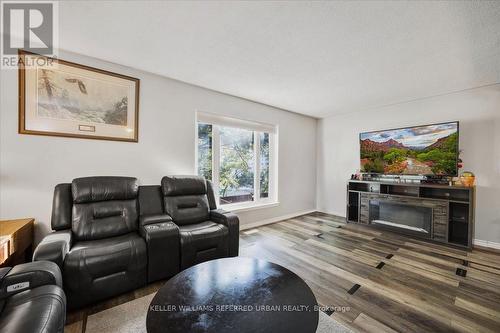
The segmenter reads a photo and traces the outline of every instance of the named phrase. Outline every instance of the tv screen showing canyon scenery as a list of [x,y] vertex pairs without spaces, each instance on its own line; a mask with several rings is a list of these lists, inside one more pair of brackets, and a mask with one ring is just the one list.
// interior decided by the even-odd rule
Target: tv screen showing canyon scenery
[[389,130],[377,131],[360,134],[360,145],[361,171],[367,173],[374,173],[394,175],[420,175],[457,176],[458,144],[458,122],[445,123]]

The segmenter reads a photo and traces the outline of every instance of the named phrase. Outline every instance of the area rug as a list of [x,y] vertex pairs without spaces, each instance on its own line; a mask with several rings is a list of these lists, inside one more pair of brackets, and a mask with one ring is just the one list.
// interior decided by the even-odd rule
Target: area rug
[[[114,307],[89,316],[87,320],[85,333],[113,333],[117,332],[124,333],[146,333],[146,324],[145,326],[147,311],[150,303],[155,293],[143,297]],[[316,333],[352,333],[352,331],[324,313],[320,311],[319,322]]]

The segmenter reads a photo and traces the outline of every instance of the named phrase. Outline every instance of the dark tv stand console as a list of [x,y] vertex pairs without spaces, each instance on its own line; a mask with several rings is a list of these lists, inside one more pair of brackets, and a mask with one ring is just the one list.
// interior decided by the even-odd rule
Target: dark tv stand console
[[347,184],[347,210],[346,218],[348,223],[359,223],[389,230],[420,238],[456,246],[468,249],[472,249],[472,242],[474,231],[474,207],[475,187],[450,186],[445,185],[371,181],[350,180]]

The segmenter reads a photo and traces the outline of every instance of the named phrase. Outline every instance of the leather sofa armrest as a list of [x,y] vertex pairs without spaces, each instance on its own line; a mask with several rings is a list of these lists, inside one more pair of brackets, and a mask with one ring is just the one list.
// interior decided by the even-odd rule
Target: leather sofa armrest
[[228,229],[229,233],[229,256],[238,256],[239,246],[239,219],[237,215],[233,213],[225,211],[221,209],[210,210],[210,218],[213,222],[218,223],[225,225]]
[[38,261],[18,265],[9,270],[9,271],[2,279],[0,283],[0,299],[3,299],[19,292],[29,289],[33,289],[40,286],[47,285],[56,285],[62,288],[62,277],[60,269],[55,263],[47,261]]
[[38,245],[35,250],[33,256],[33,261],[42,261],[44,260],[53,262],[57,264],[62,271],[63,264],[66,254],[68,253],[71,247],[72,243],[72,234],[71,230],[67,229],[65,230],[57,231],[47,235],[43,239]]
[[158,280],[168,278],[176,274],[180,271],[180,241],[179,228],[168,215],[153,215],[148,217],[144,216],[140,217],[140,234],[145,239],[148,253],[148,282],[152,282]]
[[141,215],[139,218],[139,223],[141,227],[147,225],[160,223],[167,222],[172,222],[172,218],[169,215],[165,214],[152,214],[148,215]]

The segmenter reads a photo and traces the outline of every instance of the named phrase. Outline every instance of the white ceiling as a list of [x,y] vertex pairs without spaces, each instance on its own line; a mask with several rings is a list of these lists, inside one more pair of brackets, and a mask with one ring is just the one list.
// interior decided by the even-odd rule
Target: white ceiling
[[500,82],[500,1],[464,2],[460,1],[442,2],[233,2],[138,2],[127,1],[102,2],[81,1],[60,3],[60,48],[144,70],[237,96],[316,117],[323,117],[366,109]]

